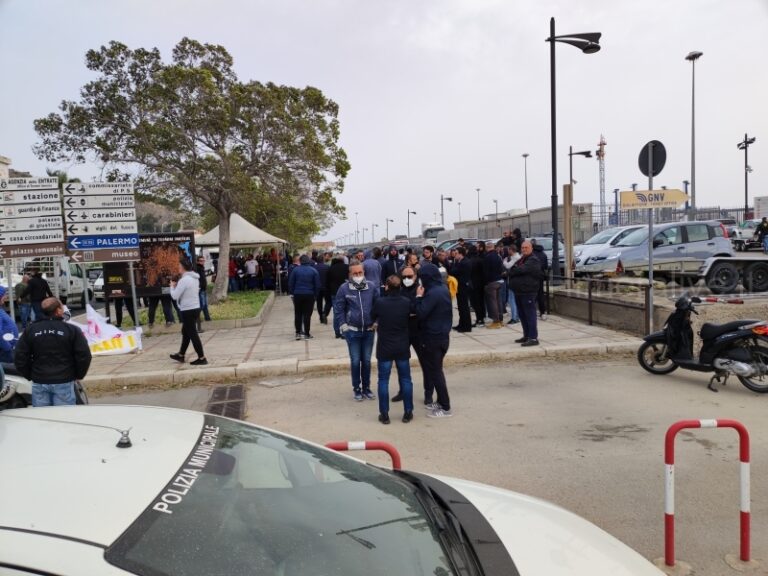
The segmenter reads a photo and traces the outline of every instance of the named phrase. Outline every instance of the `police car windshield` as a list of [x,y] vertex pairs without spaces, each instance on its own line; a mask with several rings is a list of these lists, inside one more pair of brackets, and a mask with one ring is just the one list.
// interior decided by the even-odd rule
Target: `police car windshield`
[[318,574],[384,576],[396,574],[448,576],[454,572],[438,539],[437,531],[421,505],[412,484],[391,474],[301,442],[235,421],[206,415],[204,428],[188,458],[177,473],[144,512],[107,551],[106,558],[112,564],[141,575],[229,576],[233,574],[314,576]]

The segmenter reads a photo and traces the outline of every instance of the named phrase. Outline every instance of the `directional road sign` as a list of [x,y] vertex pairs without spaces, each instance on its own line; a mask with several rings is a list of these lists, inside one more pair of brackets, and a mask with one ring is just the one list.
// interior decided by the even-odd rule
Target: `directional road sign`
[[624,191],[620,192],[620,201],[622,209],[656,208],[675,208],[689,200],[688,196],[682,191],[678,189],[669,189],[665,190],[639,191]]
[[130,248],[126,249],[109,249],[87,250],[70,252],[70,259],[75,262],[79,263],[88,262],[111,262],[140,260],[140,253],[139,248]]
[[135,208],[135,200],[133,196],[123,195],[109,195],[87,196],[79,195],[81,196],[65,196],[64,205],[65,210],[73,209],[126,208]]
[[103,234],[138,234],[138,228],[137,223],[135,222],[103,222],[76,224],[66,224],[67,236],[81,236]]
[[138,235],[132,234],[123,234],[121,235],[75,236],[67,238],[67,250],[73,250],[116,249],[138,247],[139,243]]
[[105,222],[128,221],[136,222],[136,210],[132,208],[127,209],[100,209],[78,210],[65,210],[65,218],[67,222],[79,223],[94,222]]
[[61,206],[61,197],[57,178],[11,178],[0,180],[0,258],[26,258],[64,254],[64,237]]
[[64,186],[64,193],[65,197],[71,196],[88,195],[125,195],[134,196],[134,191],[132,182],[122,182],[114,183],[96,182],[94,183],[69,183]]

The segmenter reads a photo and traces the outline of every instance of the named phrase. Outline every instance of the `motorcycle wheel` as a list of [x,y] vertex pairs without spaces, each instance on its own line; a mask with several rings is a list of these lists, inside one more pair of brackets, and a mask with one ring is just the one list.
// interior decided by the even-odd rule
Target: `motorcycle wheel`
[[679,367],[669,357],[662,360],[662,356],[666,351],[666,344],[658,342],[644,342],[640,347],[637,354],[637,358],[640,365],[647,371],[656,375],[663,375],[671,373]]
[[[752,391],[759,393],[768,393],[768,374],[748,377],[742,376],[737,376],[740,382],[747,388]],[[753,346],[750,350],[752,359],[751,364],[760,363],[768,367],[768,348],[761,346]]]

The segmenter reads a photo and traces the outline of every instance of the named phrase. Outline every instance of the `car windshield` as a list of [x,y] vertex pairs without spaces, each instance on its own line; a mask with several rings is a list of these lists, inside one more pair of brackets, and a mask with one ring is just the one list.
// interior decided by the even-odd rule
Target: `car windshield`
[[647,228],[640,228],[635,230],[622,239],[616,246],[637,246],[642,244],[647,241],[648,236],[648,232]]
[[588,239],[584,244],[589,245],[595,245],[604,244],[608,243],[617,232],[617,229],[609,229],[602,231]]
[[390,576],[394,574],[447,575],[455,573],[440,542],[437,530],[420,502],[412,484],[388,472],[299,441],[232,420],[207,415],[199,439],[174,478],[119,539],[106,552],[107,561],[139,575],[229,576],[234,574],[315,576],[321,574]]

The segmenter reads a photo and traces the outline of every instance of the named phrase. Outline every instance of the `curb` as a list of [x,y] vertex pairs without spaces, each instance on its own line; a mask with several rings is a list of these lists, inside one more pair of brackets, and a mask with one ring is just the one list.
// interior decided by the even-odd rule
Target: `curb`
[[[85,378],[84,383],[89,390],[101,392],[110,392],[138,386],[163,387],[182,387],[194,384],[244,380],[272,376],[285,376],[331,374],[347,374],[349,370],[348,358],[307,360],[289,359],[254,361],[231,366],[196,368],[183,368],[175,370],[154,371],[137,374],[120,374],[101,375]],[[552,360],[596,357],[608,354],[619,356],[635,355],[640,343],[636,342],[623,342],[612,344],[590,344],[571,346],[553,346],[507,350],[487,350],[449,354],[445,357],[444,365],[448,367],[465,366],[484,363],[496,363],[520,361],[541,358],[547,358]],[[418,360],[414,356],[410,362],[412,368],[418,368]],[[372,371],[378,363],[372,359]]]

